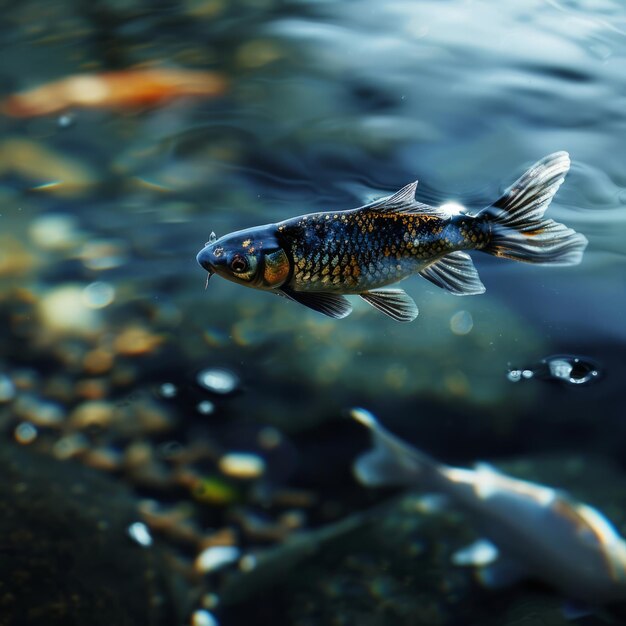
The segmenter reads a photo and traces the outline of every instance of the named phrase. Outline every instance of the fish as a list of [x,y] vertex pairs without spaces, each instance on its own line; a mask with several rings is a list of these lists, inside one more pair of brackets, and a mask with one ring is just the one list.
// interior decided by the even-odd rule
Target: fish
[[86,74],[73,75],[41,85],[32,89],[10,95],[0,103],[0,112],[13,117],[28,118],[56,114],[74,107],[86,108],[133,109],[163,105],[179,98],[190,97],[214,97],[223,94],[226,89],[226,80],[221,76],[214,72],[176,68],[132,68],[123,70]]
[[498,257],[545,265],[573,265],[580,263],[587,241],[585,237],[564,225],[542,217],[570,167],[569,154],[561,151],[547,156],[531,167],[494,203],[474,215],[429,206],[415,200],[417,181],[406,186],[393,195],[350,210],[312,213],[270,224],[244,229],[217,238],[214,233],[197,255],[197,261],[206,271],[247,287],[273,292],[333,318],[340,319],[350,314],[353,308],[344,295],[357,295],[384,314],[400,322],[412,322],[419,313],[413,299],[403,289],[386,287],[416,273],[449,293],[460,296],[482,294],[485,288],[467,250],[479,250]]
[[355,460],[353,470],[358,481],[367,487],[398,486],[418,488],[432,494],[441,494],[463,511],[484,536],[472,545],[457,552],[452,559],[456,565],[479,565],[479,579],[488,587],[499,588],[527,578],[538,579],[559,590],[569,599],[594,606],[598,606],[626,600],[626,542],[606,517],[598,510],[575,500],[566,493],[548,486],[518,479],[503,473],[485,463],[477,463],[473,469],[451,467],[437,461],[386,430],[369,411],[360,408],[351,410],[351,416],[370,431],[373,447]]

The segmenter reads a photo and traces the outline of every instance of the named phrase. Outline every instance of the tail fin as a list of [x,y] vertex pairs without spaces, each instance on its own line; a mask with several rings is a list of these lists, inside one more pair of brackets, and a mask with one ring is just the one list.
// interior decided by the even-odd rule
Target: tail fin
[[493,204],[480,214],[492,223],[492,240],[483,250],[496,256],[525,262],[550,265],[572,265],[580,263],[583,253],[588,242],[584,236],[565,226],[552,220],[543,218],[544,213],[562,182],[570,166],[569,154],[562,151],[548,155],[534,165],[508,189],[506,193]]
[[440,465],[429,457],[398,438],[382,427],[371,413],[361,408],[351,410],[351,416],[369,429],[372,438],[373,448],[359,457],[353,465],[353,470],[356,477],[361,483],[367,486],[419,486],[427,490],[437,490],[440,477]]

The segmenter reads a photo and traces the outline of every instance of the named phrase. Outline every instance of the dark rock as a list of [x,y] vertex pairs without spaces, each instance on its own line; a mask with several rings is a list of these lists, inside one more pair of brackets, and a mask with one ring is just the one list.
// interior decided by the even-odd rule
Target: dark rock
[[162,555],[156,547],[143,547],[132,541],[127,532],[128,527],[139,519],[133,499],[125,488],[90,469],[71,463],[56,462],[25,449],[3,444],[0,448],[0,626],[70,625],[162,626],[181,622],[175,591],[176,582],[164,566]]

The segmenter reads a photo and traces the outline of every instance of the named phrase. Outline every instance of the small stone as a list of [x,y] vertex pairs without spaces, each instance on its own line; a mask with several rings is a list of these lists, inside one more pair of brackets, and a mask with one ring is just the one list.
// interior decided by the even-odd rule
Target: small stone
[[203,415],[209,415],[215,412],[215,407],[214,403],[208,400],[204,400],[197,404],[197,411]]
[[109,472],[114,472],[120,469],[122,462],[122,456],[119,450],[109,447],[96,448],[87,450],[81,457],[82,462],[86,465],[99,470]]
[[86,428],[96,426],[103,428],[108,427],[113,419],[115,408],[110,402],[95,400],[93,401],[87,401],[77,406],[70,415],[70,423],[77,428]]
[[236,375],[228,370],[220,368],[210,368],[201,371],[197,376],[197,380],[200,385],[207,390],[217,394],[229,394],[236,390],[239,385],[239,381]]
[[85,235],[79,231],[77,221],[72,215],[51,213],[37,217],[32,223],[29,229],[29,235],[34,244],[40,249],[59,252],[72,250],[82,243]]
[[218,623],[215,617],[208,611],[204,609],[194,611],[192,615],[191,620],[191,626],[218,626]]
[[163,343],[164,339],[162,336],[153,333],[149,330],[140,326],[129,326],[120,333],[116,338],[114,342],[114,347],[117,353],[126,356],[137,356],[152,352]]
[[100,331],[102,326],[102,319],[99,312],[85,305],[83,297],[83,288],[77,285],[65,285],[50,291],[43,296],[39,302],[39,316],[43,325],[52,332],[70,335],[91,335]]
[[66,460],[77,456],[86,451],[89,445],[89,442],[85,436],[79,433],[75,433],[64,436],[55,442],[52,448],[52,452],[54,457],[60,460]]
[[75,385],[75,393],[77,397],[89,400],[102,400],[107,396],[109,387],[107,381],[103,379],[87,379],[83,380],[77,381]]
[[62,406],[52,401],[40,399],[36,396],[29,394],[24,394],[17,398],[13,406],[16,415],[40,427],[59,427],[64,420],[65,414]]
[[159,391],[160,395],[164,398],[172,398],[176,396],[178,391],[176,386],[171,383],[164,383],[160,386]]
[[108,283],[101,281],[96,281],[86,286],[83,290],[83,300],[86,306],[93,309],[100,309],[109,305],[114,301],[115,295],[115,290],[113,286]]
[[260,456],[251,453],[235,452],[231,452],[221,457],[218,463],[218,467],[223,474],[235,478],[248,480],[258,478],[264,474],[266,468],[265,461]]
[[0,403],[7,403],[14,399],[16,393],[16,389],[14,384],[12,380],[6,375],[0,373]]
[[86,243],[82,248],[80,252],[79,257],[87,268],[92,270],[99,271],[113,269],[124,265],[128,260],[128,254],[125,243],[120,240],[93,240]]
[[28,422],[22,422],[16,426],[14,432],[15,440],[19,443],[23,445],[27,445],[31,443],[36,439],[38,434],[36,427],[32,424]]
[[100,348],[96,348],[85,355],[83,359],[83,367],[86,373],[96,375],[107,373],[112,368],[114,359],[113,354],[108,350]]
[[138,544],[143,547],[148,547],[152,545],[153,541],[152,537],[148,528],[143,522],[135,522],[128,527],[127,531],[129,536],[132,540]]
[[200,573],[204,574],[216,571],[238,560],[240,556],[240,549],[234,546],[212,546],[202,551],[197,557],[194,565],[196,570]]
[[57,126],[61,129],[65,129],[69,128],[75,124],[75,116],[71,114],[63,114],[57,118]]

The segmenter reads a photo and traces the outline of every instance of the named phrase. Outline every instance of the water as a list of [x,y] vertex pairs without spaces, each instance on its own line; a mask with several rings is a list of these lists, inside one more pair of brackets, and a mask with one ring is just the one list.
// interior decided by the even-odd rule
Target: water
[[[522,477],[564,488],[603,511],[623,531],[623,412],[626,203],[626,11],[618,0],[505,3],[457,0],[422,2],[222,0],[81,2],[28,0],[4,10],[0,35],[0,72],[3,97],[79,73],[152,66],[216,72],[228,85],[219,97],[175,100],[162,106],[70,107],[39,117],[0,116],[0,313],[2,333],[0,419],[7,459],[15,446],[45,464],[89,465],[133,497],[158,551],[182,565],[164,596],[174,596],[181,624],[206,611],[221,624],[256,623],[504,623],[540,614],[561,624],[558,592],[524,585],[499,593],[476,588],[468,571],[451,566],[449,554],[475,537],[463,519],[418,516],[411,498],[384,507],[393,494],[369,492],[355,484],[349,467],[367,438],[345,415],[352,406],[366,406],[394,431],[444,461],[467,466],[478,460],[491,460]],[[486,294],[456,299],[416,276],[403,284],[421,310],[415,323],[399,325],[358,302],[351,317],[335,322],[288,301],[213,278],[207,289],[194,257],[209,236],[314,211],[352,208],[419,178],[417,200],[437,205],[455,201],[474,211],[490,203],[532,163],[556,149],[569,151],[573,166],[547,214],[586,235],[590,244],[579,267],[536,267],[473,254]],[[554,355],[575,355],[597,365],[603,376],[592,385],[558,386],[538,379],[512,383],[506,374]],[[193,562],[208,545],[232,546],[269,568],[255,577],[234,563],[208,578],[193,572]],[[253,479],[222,474],[219,460],[232,452],[258,459],[263,474]],[[113,539],[125,547],[132,518]],[[160,623],[157,609],[145,623]]]

